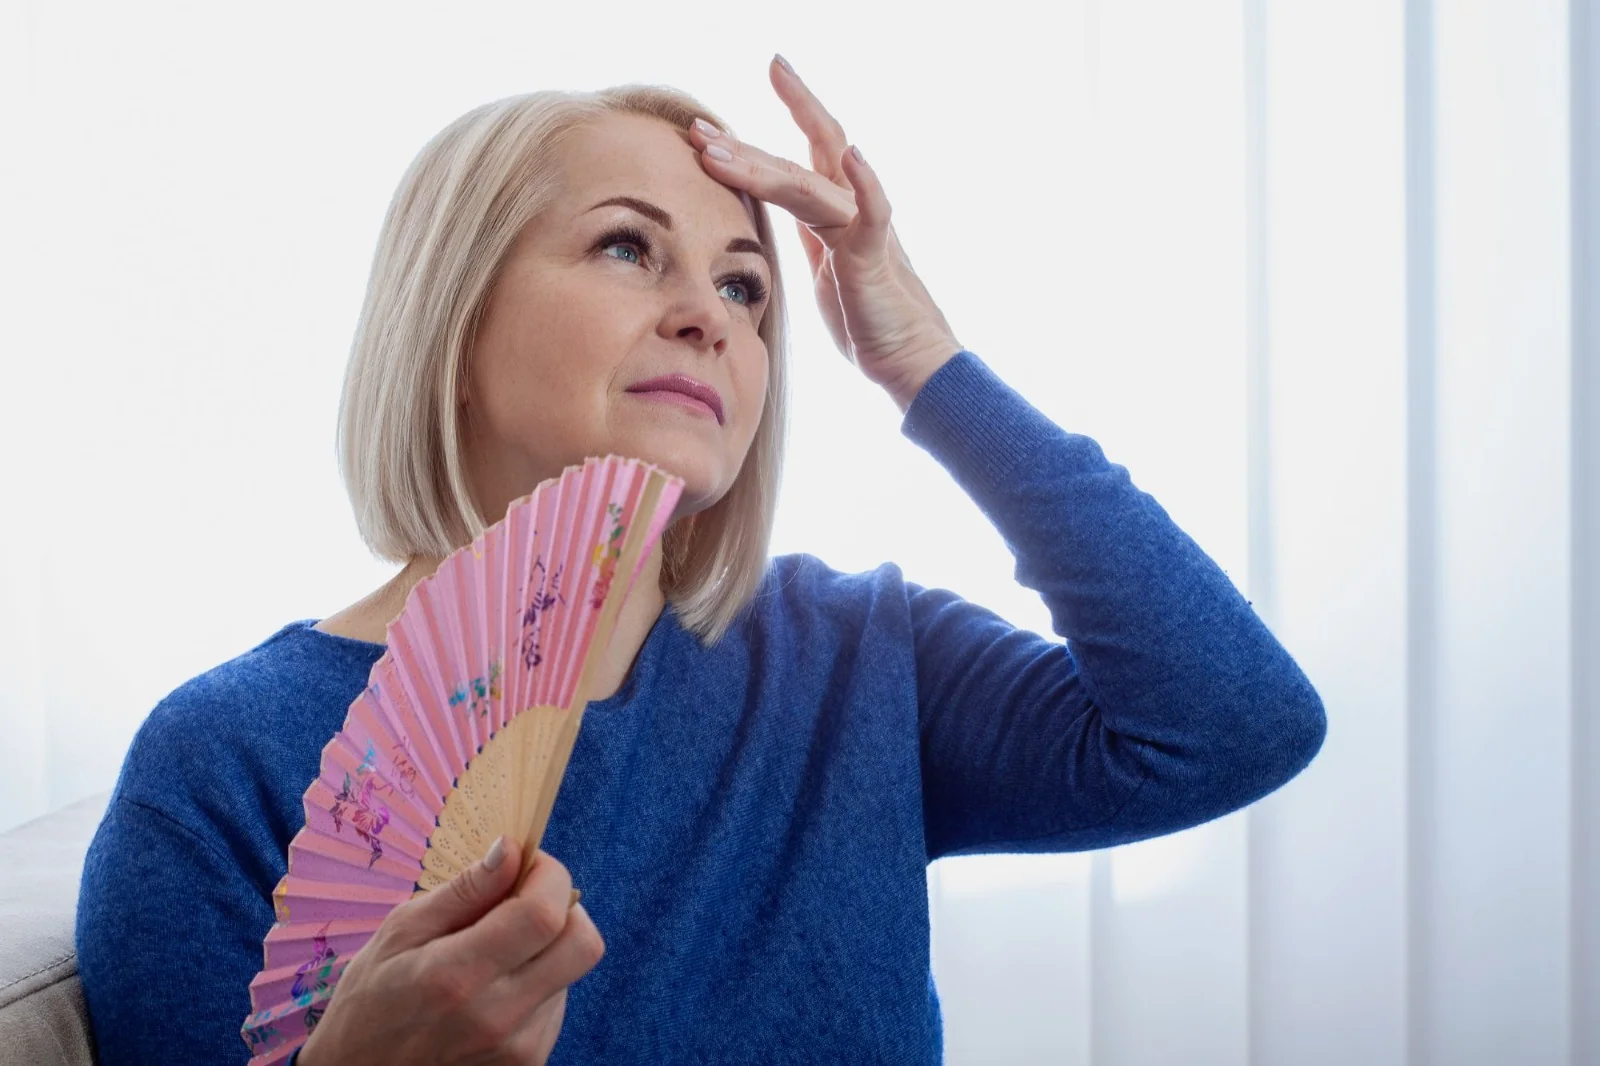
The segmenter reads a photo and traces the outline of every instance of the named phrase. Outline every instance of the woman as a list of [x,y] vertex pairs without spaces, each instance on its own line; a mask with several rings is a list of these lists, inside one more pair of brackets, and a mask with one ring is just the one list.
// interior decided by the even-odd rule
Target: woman
[[[239,1031],[304,792],[413,585],[540,481],[589,455],[636,455],[685,478],[680,509],[629,600],[527,884],[509,892],[520,858],[505,841],[452,885],[399,906],[353,961],[299,1063],[940,1062],[942,1024],[930,972],[925,865],[942,855],[1097,849],[1187,828],[1243,807],[1289,781],[1321,748],[1326,720],[1317,693],[1218,567],[1088,438],[1059,429],[960,344],[899,248],[884,191],[834,119],[778,59],[772,83],[812,145],[809,171],[739,141],[685,95],[652,86],[504,99],[464,115],[426,146],[403,180],[385,223],[345,386],[341,424],[343,470],[362,534],[380,556],[407,564],[390,583],[328,620],[291,623],[249,652],[182,685],[140,727],[85,865],[77,939],[82,977],[104,1064],[245,1061]],[[994,522],[1017,557],[1017,580],[1043,594],[1062,644],[1019,629],[951,593],[907,582],[895,565],[844,575],[806,554],[766,558],[782,452],[786,332],[767,202],[795,215],[825,319],[840,350],[903,411],[902,430],[941,463]]]

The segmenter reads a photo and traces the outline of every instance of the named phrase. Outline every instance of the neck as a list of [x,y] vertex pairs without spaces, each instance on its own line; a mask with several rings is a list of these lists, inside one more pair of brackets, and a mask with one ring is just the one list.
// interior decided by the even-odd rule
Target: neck
[[[621,608],[609,646],[594,675],[590,699],[603,699],[615,694],[626,680],[639,651],[665,606],[665,597],[660,587],[662,563],[662,541],[658,539]],[[434,573],[444,561],[443,557],[418,557],[413,559],[375,595],[377,611],[387,624],[399,615],[412,588],[426,577]]]

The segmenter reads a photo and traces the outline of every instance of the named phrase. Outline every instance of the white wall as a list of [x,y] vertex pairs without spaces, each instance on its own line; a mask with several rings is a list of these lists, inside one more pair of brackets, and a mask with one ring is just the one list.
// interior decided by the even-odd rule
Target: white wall
[[[601,26],[541,4],[347,4],[203,5],[0,0],[0,188],[0,829],[109,786],[137,724],[165,692],[297,619],[331,614],[389,576],[357,542],[332,457],[338,388],[382,213],[405,164],[435,130],[476,103],[537,87],[663,81],[699,95],[753,142],[802,161],[807,151],[763,73],[774,49],[792,59],[884,175],[908,253],[963,340],[1063,426],[1095,437],[1231,574],[1319,686],[1331,717],[1325,750],[1305,773],[1261,805],[1182,834],[1095,854],[945,859],[929,870],[950,1063],[1576,1066],[1600,1062],[1600,710],[1600,430],[1600,198],[1600,21],[1590,0],[1075,0],[1043,6],[1017,0],[925,14],[830,0],[795,10],[628,4]],[[817,318],[792,225],[778,227],[796,333],[794,441],[774,551],[808,550],[847,570],[894,558],[915,581],[952,588],[1028,628],[1049,632],[1043,605],[1013,582],[1005,545],[941,469],[899,435],[897,411],[837,355]]]

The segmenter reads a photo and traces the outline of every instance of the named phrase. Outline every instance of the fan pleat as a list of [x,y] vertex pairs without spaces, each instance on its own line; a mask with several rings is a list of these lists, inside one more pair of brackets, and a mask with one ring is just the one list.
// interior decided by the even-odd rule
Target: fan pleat
[[[535,705],[549,705],[552,701],[552,684],[557,679],[558,663],[555,646],[560,637],[561,630],[560,621],[580,603],[575,586],[575,561],[581,551],[577,541],[582,524],[584,497],[583,490],[589,482],[587,477],[582,482],[562,486],[561,498],[556,518],[555,544],[548,562],[552,567],[562,595],[566,611],[554,613],[540,635],[547,647],[541,659],[542,671],[531,702]],[[585,463],[585,473],[591,468]]]
[[[483,564],[476,574],[480,612],[477,624],[482,647],[479,654],[483,662],[492,662],[498,674],[498,684],[491,696],[488,718],[488,734],[491,740],[504,729],[509,719],[507,698],[514,671],[515,655],[505,642],[506,610],[507,597],[512,593],[506,546],[507,522],[503,521],[491,527],[484,535]],[[507,810],[504,795],[492,795],[485,804],[495,825],[505,824]],[[514,502],[508,508],[508,518],[518,504]]]
[[[597,554],[604,546],[607,517],[605,506],[609,498],[610,481],[616,472],[613,467],[585,479],[577,535],[568,538],[569,572],[572,576],[572,589],[580,605],[589,605],[598,565]],[[592,618],[592,612],[573,610],[559,618],[558,648],[548,701],[552,706],[569,706],[572,683],[575,678],[573,663],[578,635],[584,631],[586,621]]]
[[290,867],[301,877],[332,882],[341,881],[377,888],[411,891],[422,871],[420,860],[392,852],[373,861],[369,860],[368,847],[341,840],[307,826],[301,829],[291,842],[289,851]]
[[419,583],[408,606],[390,629],[391,644],[396,650],[396,674],[407,705],[402,712],[408,726],[424,733],[437,753],[447,778],[453,781],[466,764],[468,755],[459,745],[447,703],[450,694],[442,671],[436,661],[435,635],[426,615],[431,603],[431,577]]
[[320,922],[335,918],[364,916],[385,914],[412,896],[411,889],[382,888],[355,884],[348,881],[328,882],[299,876],[291,872],[281,880],[275,903],[275,912],[279,921],[291,920]]
[[411,701],[401,677],[402,666],[396,657],[405,654],[395,640],[396,630],[392,624],[389,630],[392,653],[386,652],[372,670],[369,681],[375,703],[379,706],[392,732],[401,743],[401,757],[413,760],[419,771],[429,779],[430,791],[439,796],[441,805],[451,788],[454,775],[426,720],[418,722],[411,712]]
[[[566,569],[569,593],[580,606],[588,603],[593,570],[593,553],[604,518],[603,507],[605,488],[599,477],[590,476],[583,483],[583,495],[575,514],[576,527],[566,539]],[[558,617],[549,687],[544,701],[553,706],[567,706],[566,692],[571,674],[567,650],[584,613],[580,610],[571,610]]]
[[474,756],[485,746],[492,735],[491,708],[497,697],[501,679],[499,662],[490,662],[487,642],[481,632],[487,621],[484,616],[484,593],[483,536],[473,542],[471,556],[461,556],[455,577],[460,586],[460,594],[454,601],[455,626],[459,634],[463,662],[468,665],[470,676],[463,689],[469,708],[467,717]]
[[353,919],[339,919],[322,923],[294,922],[274,924],[264,939],[265,969],[274,970],[288,966],[298,966],[313,958],[317,950],[317,940],[322,940],[326,948],[342,958],[353,956],[374,934],[383,919],[376,917]]

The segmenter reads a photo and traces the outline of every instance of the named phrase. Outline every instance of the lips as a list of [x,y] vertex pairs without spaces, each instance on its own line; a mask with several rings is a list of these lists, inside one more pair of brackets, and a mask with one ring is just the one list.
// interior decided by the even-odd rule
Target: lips
[[702,402],[712,410],[720,426],[724,421],[724,407],[719,393],[712,387],[687,375],[675,373],[642,381],[630,386],[626,391],[633,393],[664,392],[677,393]]

